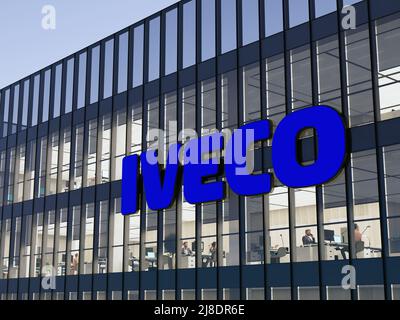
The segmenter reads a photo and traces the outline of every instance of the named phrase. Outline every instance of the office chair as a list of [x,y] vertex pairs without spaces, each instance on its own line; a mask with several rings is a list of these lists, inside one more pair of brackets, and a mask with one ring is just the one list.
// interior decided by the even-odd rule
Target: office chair
[[281,247],[272,255],[271,256],[271,263],[280,263],[280,258],[283,258],[287,253],[287,248],[283,247]]

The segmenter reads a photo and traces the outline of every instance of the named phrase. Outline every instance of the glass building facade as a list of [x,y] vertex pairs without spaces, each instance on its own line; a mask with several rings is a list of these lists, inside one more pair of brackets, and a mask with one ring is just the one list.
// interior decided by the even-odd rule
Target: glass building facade
[[[400,2],[393,0],[191,0],[180,2],[1,90],[0,97],[0,299],[5,300],[21,299],[60,300],[242,299],[293,300],[320,299],[400,299],[400,70]],[[271,119],[275,127],[284,116],[298,109],[320,104],[329,105],[343,114],[348,128],[349,154],[345,167],[335,179],[324,185],[292,190],[275,181],[273,193],[256,197],[239,197],[229,190],[224,201],[199,205],[188,204],[181,191],[171,209],[155,212],[144,206],[139,213],[128,216],[121,215],[121,190],[122,160],[126,155],[140,154],[153,144],[147,133],[152,129],[165,129],[164,146],[189,140],[194,131],[201,135],[212,129],[231,129],[259,119]],[[272,171],[270,142],[255,145],[256,171]],[[306,131],[301,138],[303,163],[314,161],[316,148],[311,132]],[[347,19],[346,4],[355,6],[355,29],[344,29],[343,20]],[[356,277],[355,285],[348,291],[341,284],[349,269]],[[55,288],[42,287],[42,278],[55,275]],[[174,120],[178,128],[169,127]]]

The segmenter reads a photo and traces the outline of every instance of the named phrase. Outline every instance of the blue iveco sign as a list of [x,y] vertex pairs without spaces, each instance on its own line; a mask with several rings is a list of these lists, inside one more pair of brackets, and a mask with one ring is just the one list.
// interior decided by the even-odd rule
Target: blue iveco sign
[[[122,196],[122,214],[133,214],[139,210],[139,195],[144,192],[148,207],[152,210],[161,210],[171,207],[179,190],[178,186],[182,184],[186,201],[192,204],[223,200],[225,196],[226,184],[237,194],[243,196],[252,196],[270,193],[273,187],[273,173],[254,173],[249,170],[249,156],[255,143],[272,139],[272,160],[274,175],[284,185],[291,188],[301,188],[323,184],[334,178],[343,167],[346,156],[346,129],[341,115],[329,106],[316,106],[292,112],[281,121],[273,134],[271,121],[263,120],[247,124],[234,131],[228,138],[221,133],[215,133],[191,140],[183,146],[179,144],[170,145],[164,169],[160,169],[157,150],[149,150],[140,155],[127,156],[123,161]],[[299,135],[310,127],[316,134],[317,147],[316,158],[311,164],[303,164],[299,159]],[[225,181],[219,177],[225,173]]]

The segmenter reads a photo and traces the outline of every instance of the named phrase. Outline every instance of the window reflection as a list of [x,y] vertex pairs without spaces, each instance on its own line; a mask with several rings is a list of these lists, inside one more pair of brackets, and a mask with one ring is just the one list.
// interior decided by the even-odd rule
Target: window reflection
[[182,56],[183,58],[182,63],[182,67],[185,68],[195,64],[196,60],[196,0],[191,0],[183,5],[183,49]]
[[254,121],[260,119],[261,115],[261,109],[260,74],[259,65],[260,64],[256,63],[242,68],[243,89],[243,93],[244,121],[249,122]]
[[265,36],[267,37],[280,32],[283,30],[283,12],[282,1],[269,0],[265,0],[264,6],[265,10]]
[[134,29],[132,33],[133,35],[133,62],[132,64],[133,68],[132,85],[134,87],[141,85],[143,82],[143,62],[144,52],[143,54],[144,46],[144,26],[140,25]]
[[128,36],[128,32],[125,32],[119,36],[118,43],[119,48],[118,59],[118,93],[124,92],[127,88],[128,74],[128,41],[129,37]]
[[103,99],[105,99],[109,97],[113,94],[113,78],[114,66],[113,68],[114,60],[114,39],[110,39],[112,40],[108,40],[105,44],[104,53],[104,71],[103,92]]
[[399,30],[400,25],[399,15],[384,18],[376,21],[376,29],[375,27],[377,45],[379,97],[380,109],[380,120],[384,120],[400,116],[400,110],[398,94],[397,93],[399,89],[400,61],[398,55],[394,54],[394,52],[399,52],[400,35]]
[[221,13],[222,13],[220,17],[221,21],[221,52],[222,54],[232,50],[236,49],[237,45],[237,25],[236,4],[236,0],[221,0]]
[[84,52],[79,55],[79,61],[78,82],[78,90],[77,103],[77,107],[78,109],[84,107],[86,103],[85,104],[86,94],[86,70],[87,58],[87,54],[88,53]]
[[259,19],[258,0],[247,0],[242,2],[242,42],[243,46],[244,46],[253,42],[259,40]]
[[95,46],[97,47],[92,48],[91,53],[91,77],[90,100],[90,104],[94,103],[98,101],[99,89],[99,78],[100,56],[100,46]]
[[178,13],[177,8],[166,13],[165,20],[166,18],[165,37],[165,75],[171,74],[177,70],[177,61],[178,39]]
[[290,27],[294,27],[303,23],[307,22],[309,19],[309,10],[308,6],[309,4],[309,0],[289,0],[289,23]]
[[202,0],[201,5],[201,15],[202,19],[201,24],[201,33],[202,37],[201,42],[201,53],[202,61],[204,61],[214,57],[215,55],[215,30],[216,32],[215,23],[215,0]]
[[318,97],[320,104],[324,104],[332,107],[340,112],[342,111],[341,102],[340,66],[339,51],[339,47],[337,36],[327,38],[317,41],[317,54],[318,76]]
[[374,119],[372,97],[371,65],[370,54],[369,34],[367,26],[365,25],[359,27],[355,30],[345,32],[346,52],[347,82],[347,89],[350,120],[351,126],[356,126],[372,122]]
[[150,81],[154,80],[159,77],[160,55],[160,18],[158,17],[150,21],[149,26],[149,57],[148,80]]
[[294,49],[290,51],[291,77],[291,90],[292,108],[295,109],[303,107],[312,105],[311,80],[311,69],[310,50],[308,45],[302,47]]

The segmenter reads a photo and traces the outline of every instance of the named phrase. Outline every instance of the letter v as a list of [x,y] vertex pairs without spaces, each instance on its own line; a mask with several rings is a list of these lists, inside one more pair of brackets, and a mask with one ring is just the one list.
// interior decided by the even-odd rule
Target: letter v
[[181,146],[180,144],[172,144],[169,149],[167,163],[163,175],[163,179],[161,176],[160,167],[158,163],[151,163],[150,159],[156,158],[157,151],[151,150],[141,155],[141,162],[143,181],[147,204],[150,209],[155,211],[170,208],[174,200],[176,182],[177,178],[180,174],[179,153]]

